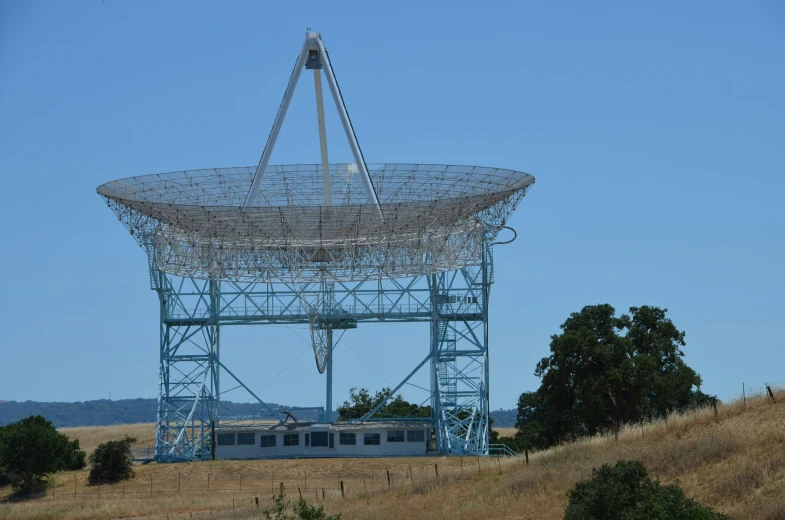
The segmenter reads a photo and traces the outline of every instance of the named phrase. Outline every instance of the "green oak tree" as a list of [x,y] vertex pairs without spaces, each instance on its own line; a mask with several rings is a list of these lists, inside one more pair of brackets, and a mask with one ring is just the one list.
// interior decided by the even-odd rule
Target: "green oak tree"
[[80,469],[85,467],[85,452],[80,450],[78,440],[71,440],[65,435],[59,433],[49,421],[41,415],[28,417],[0,428],[0,467],[5,468],[15,492],[31,492],[41,487],[47,475],[64,470]]
[[[335,409],[339,412],[338,420],[343,421],[358,418],[369,412],[392,393],[390,388],[386,387],[371,396],[369,390],[364,388],[359,390],[353,387],[350,391],[349,399]],[[421,407],[406,401],[401,395],[395,395],[377,412],[376,417],[430,417],[431,413],[430,405]]]
[[536,391],[523,393],[518,401],[517,436],[520,444],[532,448],[541,448],[582,436],[617,430],[624,424],[664,415],[669,412],[709,401],[711,397],[700,392],[701,377],[683,361],[686,334],[679,330],[666,315],[667,310],[648,306],[630,308],[629,314],[616,317],[614,308],[607,304],[585,306],[580,312],[572,313],[561,326],[561,333],[551,336],[550,356],[543,358],[536,366],[535,375],[541,379],[541,385]]

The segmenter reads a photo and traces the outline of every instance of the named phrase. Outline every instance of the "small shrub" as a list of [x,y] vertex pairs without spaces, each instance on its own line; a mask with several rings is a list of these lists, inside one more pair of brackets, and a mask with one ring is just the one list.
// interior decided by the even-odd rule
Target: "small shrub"
[[89,460],[91,467],[88,479],[91,484],[103,481],[115,482],[121,480],[126,480],[132,478],[134,474],[131,461],[131,454],[130,447],[137,439],[127,436],[123,440],[115,441],[109,441],[98,446],[94,452],[90,455]]
[[578,483],[569,493],[569,501],[563,520],[723,520],[730,518],[708,508],[685,496],[683,490],[676,485],[662,486],[659,482],[648,477],[646,469],[642,462],[621,460],[613,466],[605,465],[592,471],[592,478]]
[[340,520],[341,514],[334,516],[327,516],[322,506],[317,507],[311,505],[301,497],[295,505],[290,501],[286,500],[286,496],[284,484],[280,482],[278,495],[272,497],[274,504],[272,508],[263,511],[264,519],[271,520]]

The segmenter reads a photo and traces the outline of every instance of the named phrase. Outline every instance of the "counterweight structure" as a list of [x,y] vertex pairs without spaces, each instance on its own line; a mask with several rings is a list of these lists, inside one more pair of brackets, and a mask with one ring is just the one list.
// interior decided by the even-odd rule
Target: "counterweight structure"
[[[489,454],[489,426],[488,301],[493,278],[493,243],[535,179],[526,173],[498,168],[407,164],[366,164],[325,49],[318,33],[308,33],[259,164],[255,167],[223,168],[141,176],[109,182],[97,191],[148,255],[151,288],[158,292],[160,307],[159,401],[155,459],[163,462],[210,457],[213,444],[210,433],[213,426],[266,419],[280,420],[280,411],[269,405],[220,361],[220,330],[226,326],[274,324],[308,324],[318,372],[326,374],[326,421],[332,409],[332,353],[340,333],[368,322],[429,322],[431,334],[422,359],[391,393],[395,395],[418,371],[429,370],[431,418],[436,433],[435,448],[441,454]],[[321,164],[270,166],[269,160],[302,69],[314,71]],[[328,163],[321,81],[323,70],[356,162],[347,164]],[[238,416],[221,401],[222,394],[242,387],[260,405],[258,417]],[[377,418],[383,402],[362,418]]]

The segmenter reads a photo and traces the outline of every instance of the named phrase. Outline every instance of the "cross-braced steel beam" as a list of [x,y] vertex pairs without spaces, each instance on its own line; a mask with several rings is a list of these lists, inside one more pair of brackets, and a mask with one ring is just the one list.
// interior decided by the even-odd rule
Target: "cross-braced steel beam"
[[[256,283],[218,282],[175,277],[161,272],[151,263],[153,287],[159,294],[161,309],[161,344],[158,425],[156,456],[159,460],[183,460],[210,456],[210,427],[232,417],[221,405],[221,375],[233,379],[232,389],[243,388],[259,405],[259,418],[277,417],[278,411],[269,406],[220,361],[220,328],[233,325],[306,324],[310,326],[317,365],[321,372],[327,369],[326,393],[328,408],[331,403],[333,330],[354,328],[365,322],[430,322],[430,340],[425,357],[394,390],[395,395],[420,368],[430,368],[430,401],[436,437],[436,450],[443,454],[487,454],[489,433],[488,378],[488,300],[492,277],[492,249],[486,242],[482,264],[459,270],[405,279],[368,279],[357,282],[319,283]],[[363,418],[374,419],[384,402]]]

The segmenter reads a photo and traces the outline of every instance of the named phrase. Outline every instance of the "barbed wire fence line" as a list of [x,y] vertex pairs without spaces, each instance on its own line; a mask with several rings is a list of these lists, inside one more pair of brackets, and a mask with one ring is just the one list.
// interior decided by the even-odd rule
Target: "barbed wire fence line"
[[101,481],[92,483],[78,477],[53,476],[44,492],[37,496],[51,501],[69,500],[129,500],[165,496],[177,496],[193,494],[230,499],[235,507],[243,504],[264,505],[272,503],[272,498],[283,484],[288,497],[295,499],[301,497],[314,502],[330,502],[355,497],[369,497],[395,490],[425,489],[440,483],[487,474],[501,474],[512,464],[522,464],[522,457],[485,457],[467,456],[445,463],[444,459],[423,464],[390,465],[389,469],[370,470],[361,472],[339,472],[327,474],[305,470],[292,470],[263,472],[245,471],[230,475],[205,472],[196,476],[192,474],[185,476],[181,473],[156,480],[155,475],[145,475],[118,482]]

